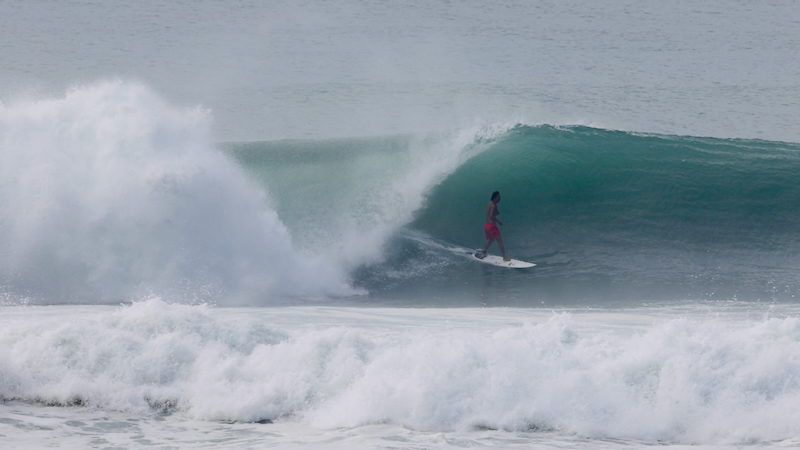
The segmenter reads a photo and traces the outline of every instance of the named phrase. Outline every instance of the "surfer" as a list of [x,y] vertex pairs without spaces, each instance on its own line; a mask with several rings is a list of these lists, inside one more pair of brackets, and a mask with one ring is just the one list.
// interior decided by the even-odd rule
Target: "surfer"
[[492,192],[491,201],[487,204],[486,215],[486,220],[484,224],[484,229],[487,241],[487,242],[482,251],[474,255],[480,259],[482,259],[486,257],[488,249],[494,241],[497,241],[503,257],[503,261],[511,261],[506,255],[500,231],[496,224],[503,225],[503,222],[496,217],[500,214],[500,212],[497,206],[501,199],[499,191]]

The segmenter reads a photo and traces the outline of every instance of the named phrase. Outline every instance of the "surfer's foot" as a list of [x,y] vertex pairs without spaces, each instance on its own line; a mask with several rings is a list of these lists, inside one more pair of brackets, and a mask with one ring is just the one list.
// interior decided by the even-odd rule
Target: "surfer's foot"
[[511,261],[511,258],[505,257],[503,257],[503,261],[506,262]]
[[487,253],[482,251],[478,251],[480,252],[475,253],[475,257],[479,259],[484,259],[487,255]]

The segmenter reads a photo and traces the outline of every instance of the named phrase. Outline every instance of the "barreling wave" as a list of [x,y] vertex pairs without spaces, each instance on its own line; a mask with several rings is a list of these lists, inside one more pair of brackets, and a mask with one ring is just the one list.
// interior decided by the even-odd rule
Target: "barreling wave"
[[501,206],[504,240],[512,256],[541,263],[536,270],[501,283],[507,288],[502,294],[524,304],[539,304],[554,297],[665,299],[738,299],[759,300],[793,299],[800,293],[797,274],[800,269],[800,198],[800,145],[790,143],[641,134],[574,126],[563,127],[519,125],[498,140],[489,149],[468,160],[429,193],[424,207],[419,210],[408,230],[416,235],[396,244],[393,258],[387,267],[362,271],[362,281],[375,292],[387,281],[386,273],[405,272],[410,279],[421,279],[413,269],[427,261],[433,266],[418,284],[441,284],[465,297],[482,288],[473,263],[432,251],[433,245],[420,245],[420,235],[433,241],[476,247],[483,245],[482,226],[484,207],[494,189],[504,194]]
[[[560,299],[604,301],[630,297],[642,300],[714,298],[793,299],[798,292],[800,201],[800,145],[777,142],[637,134],[577,126],[491,125],[437,134],[325,140],[212,144],[208,135],[208,111],[173,108],[144,86],[117,81],[74,89],[63,98],[0,107],[0,296],[6,304],[24,299],[43,303],[115,301],[158,295],[179,300],[261,304],[293,298],[330,298],[365,293],[415,299],[448,298],[454,305],[501,298],[503,303],[538,305]],[[483,244],[481,226],[485,204],[493,190],[502,191],[503,235],[511,256],[539,263],[536,269],[488,279],[483,266],[450,251],[454,246],[477,247]]]
[[467,162],[431,193],[426,208],[420,212],[415,226],[439,237],[467,242],[474,241],[474,231],[482,221],[480,209],[494,189],[504,192],[502,209],[509,220],[509,235],[516,237],[535,228],[538,234],[564,230],[578,236],[588,234],[620,245],[632,241],[639,245],[662,247],[674,243],[684,246],[707,245],[763,250],[774,250],[797,245],[800,214],[800,184],[796,181],[800,168],[800,145],[772,142],[637,134],[582,127],[519,126],[490,150]]

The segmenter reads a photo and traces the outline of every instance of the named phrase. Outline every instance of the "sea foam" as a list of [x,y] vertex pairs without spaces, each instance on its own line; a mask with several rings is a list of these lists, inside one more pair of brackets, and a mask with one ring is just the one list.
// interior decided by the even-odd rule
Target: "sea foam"
[[723,443],[777,440],[796,437],[800,384],[795,376],[800,370],[800,322],[795,318],[731,321],[716,318],[672,319],[631,329],[619,326],[617,313],[597,313],[589,322],[568,313],[509,312],[499,321],[500,311],[472,310],[362,310],[342,308],[310,308],[227,310],[200,306],[170,305],[155,299],[112,310],[76,309],[58,311],[18,308],[6,314],[0,336],[0,398],[60,405],[82,405],[132,413],[175,413],[196,419],[251,422],[297,421],[322,430],[388,422],[423,431],[494,429],[514,431],[549,431],[591,437],[691,443]]

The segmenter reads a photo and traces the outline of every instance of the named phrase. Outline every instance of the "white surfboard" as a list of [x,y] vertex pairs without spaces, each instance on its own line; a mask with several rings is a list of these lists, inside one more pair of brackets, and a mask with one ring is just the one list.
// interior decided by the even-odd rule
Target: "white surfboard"
[[528,268],[536,266],[536,264],[524,261],[512,259],[509,261],[504,261],[501,256],[493,255],[487,255],[483,258],[478,258],[478,253],[473,253],[472,255],[475,260],[485,263],[501,267],[522,269],[520,268]]
[[521,269],[534,267],[537,264],[519,260],[503,261],[502,256],[488,255],[481,260],[474,255],[480,250],[471,250],[468,248],[453,245],[435,240],[421,233],[406,231],[406,237],[415,241],[427,247],[431,247],[443,249],[473,260],[500,267]]

